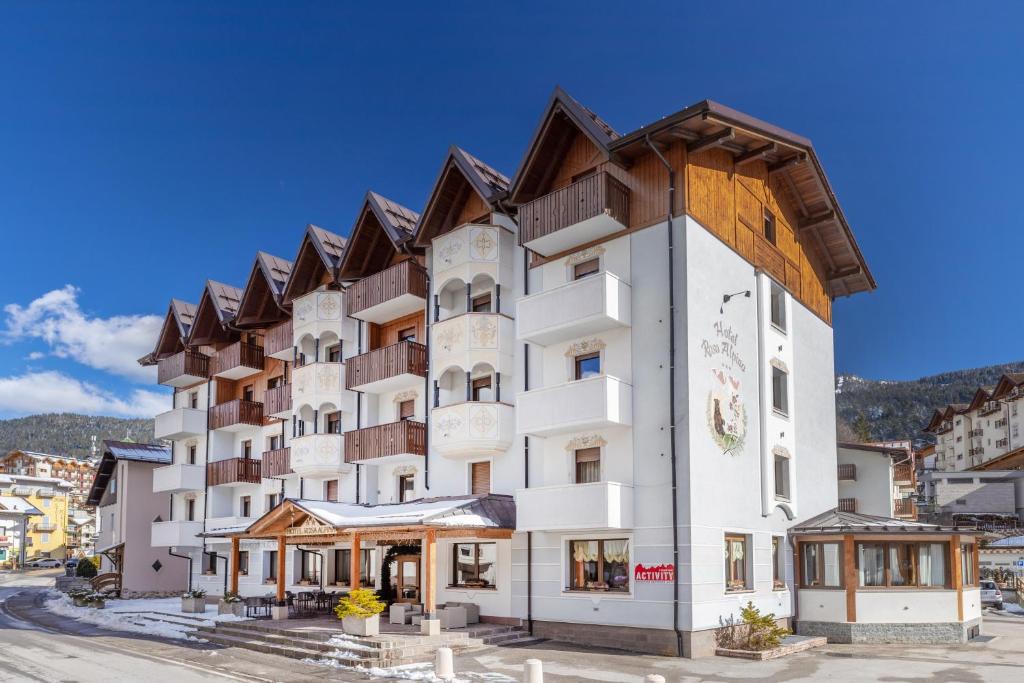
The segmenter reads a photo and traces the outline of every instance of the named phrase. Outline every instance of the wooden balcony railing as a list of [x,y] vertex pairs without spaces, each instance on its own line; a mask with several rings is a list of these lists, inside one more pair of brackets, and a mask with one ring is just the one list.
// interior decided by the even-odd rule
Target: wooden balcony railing
[[262,477],[268,477],[284,476],[293,473],[290,462],[290,447],[285,447],[267,451],[262,454]]
[[838,510],[845,512],[857,512],[857,500],[854,498],[840,498],[838,501]]
[[856,481],[856,464],[838,464],[838,479],[842,481]]
[[534,200],[520,207],[519,213],[520,235],[520,244],[532,241],[601,214],[607,214],[624,226],[628,226],[629,216],[629,190],[625,185],[605,171],[581,179],[563,188]]
[[410,420],[401,421],[345,432],[345,462],[352,463],[395,455],[409,454],[423,456],[426,451],[426,423]]
[[411,294],[419,298],[427,299],[427,274],[425,268],[413,260],[409,259],[358,281],[346,290],[349,314],[354,316],[359,312],[406,294]]
[[267,415],[273,415],[291,410],[292,405],[291,384],[281,384],[271,389],[267,389],[264,395],[264,410]]
[[184,350],[174,355],[158,361],[158,383],[165,384],[184,376],[203,378],[209,378],[209,356],[200,352],[191,350]]
[[427,371],[427,351],[424,345],[409,341],[404,341],[350,358],[346,365],[346,389],[349,389],[404,374],[413,374],[425,378]]
[[219,350],[213,359],[211,371],[215,376],[240,367],[244,367],[260,371],[264,369],[264,349],[257,345],[246,342],[240,341]]
[[292,321],[289,317],[289,319],[272,327],[267,330],[264,340],[264,350],[266,355],[273,355],[285,350],[291,350],[294,345]]
[[208,486],[237,483],[261,483],[261,462],[257,460],[236,457],[209,463],[207,467],[207,482]]
[[915,504],[913,500],[908,498],[894,500],[894,513],[896,516],[909,517],[916,517],[917,513]]
[[263,424],[263,403],[241,399],[236,399],[213,406],[209,410],[209,425],[211,429],[218,429],[240,424],[246,425],[259,426]]
[[1001,411],[1001,404],[997,403],[988,405],[983,406],[979,412],[979,416],[986,416]]
[[893,473],[895,482],[912,482],[914,479],[914,473],[913,469],[909,463],[895,464]]

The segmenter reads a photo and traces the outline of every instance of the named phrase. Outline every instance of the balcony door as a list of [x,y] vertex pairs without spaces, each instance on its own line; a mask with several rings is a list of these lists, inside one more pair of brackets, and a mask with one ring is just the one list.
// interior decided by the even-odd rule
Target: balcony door
[[399,555],[395,559],[392,569],[392,583],[395,589],[396,602],[405,603],[420,603],[420,555]]

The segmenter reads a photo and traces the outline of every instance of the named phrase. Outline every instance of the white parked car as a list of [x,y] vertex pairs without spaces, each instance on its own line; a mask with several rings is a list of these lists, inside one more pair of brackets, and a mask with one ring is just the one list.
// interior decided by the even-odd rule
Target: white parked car
[[1002,610],[1004,606],[1002,593],[994,581],[988,580],[983,580],[980,582],[981,592],[981,599],[982,605],[994,605],[998,610]]
[[42,559],[33,560],[26,563],[26,567],[31,568],[57,568],[63,566],[60,560],[49,558],[44,558]]

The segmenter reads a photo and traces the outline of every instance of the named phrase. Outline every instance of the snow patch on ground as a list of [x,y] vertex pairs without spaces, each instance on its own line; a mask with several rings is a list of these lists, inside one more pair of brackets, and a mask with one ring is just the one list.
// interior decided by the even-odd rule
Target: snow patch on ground
[[1004,613],[1008,614],[1012,614],[1016,616],[1024,616],[1024,607],[1021,607],[1019,604],[1006,602],[1004,605]]
[[360,642],[356,637],[342,633],[336,633],[327,643],[341,649],[352,651],[372,651],[378,649]]
[[199,625],[213,625],[218,622],[241,621],[245,619],[231,615],[217,615],[217,604],[207,605],[205,614],[194,614],[181,612],[181,598],[117,600],[107,599],[105,609],[96,609],[89,607],[76,607],[68,596],[54,592],[44,605],[49,611],[107,629],[137,633],[175,639],[196,639],[192,635]]
[[[353,667],[342,664],[336,660],[329,659],[305,659],[304,662],[326,666],[336,669],[362,673],[372,678],[398,680],[424,681],[430,683],[442,682],[434,673],[433,663],[417,663],[384,668],[380,667]],[[450,683],[471,683],[479,681],[486,683],[517,683],[517,679],[498,673],[489,672],[485,673],[468,672],[456,674],[456,678],[451,679]]]

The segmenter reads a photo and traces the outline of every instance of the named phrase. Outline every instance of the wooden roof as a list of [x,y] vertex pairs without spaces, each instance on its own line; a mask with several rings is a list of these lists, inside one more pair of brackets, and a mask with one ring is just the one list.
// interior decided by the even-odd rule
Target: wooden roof
[[967,405],[967,410],[977,410],[992,399],[992,392],[995,387],[993,386],[987,386],[985,387],[979,387],[976,391],[971,400]]
[[336,274],[344,253],[347,239],[317,226],[310,224],[306,229],[291,270],[290,276],[282,292],[282,302],[288,306],[295,299],[315,289],[327,274],[336,280]]
[[199,303],[187,343],[190,346],[197,346],[232,341],[238,333],[229,329],[227,325],[236,315],[242,296],[242,289],[208,279]]
[[256,257],[236,314],[234,324],[240,328],[263,327],[283,321],[288,317],[281,304],[281,298],[292,269],[292,262],[261,251]]
[[1024,447],[1019,447],[1000,456],[989,460],[968,469],[971,471],[988,471],[1011,470],[1019,470],[1024,469]]
[[197,305],[176,299],[172,299],[159,334],[155,348],[150,358],[155,361],[175,354],[183,350],[196,314]]
[[380,271],[389,266],[396,253],[413,253],[412,241],[419,214],[372,191],[366,195],[356,222],[352,230],[339,267],[338,280],[355,280]]
[[1000,399],[1005,397],[1016,388],[1024,384],[1024,373],[1005,373],[999,379],[992,392],[992,399]]
[[455,219],[473,192],[494,210],[497,201],[507,194],[510,180],[498,171],[456,146],[451,146],[416,227],[415,245],[419,247],[428,247],[432,239],[456,227]]

